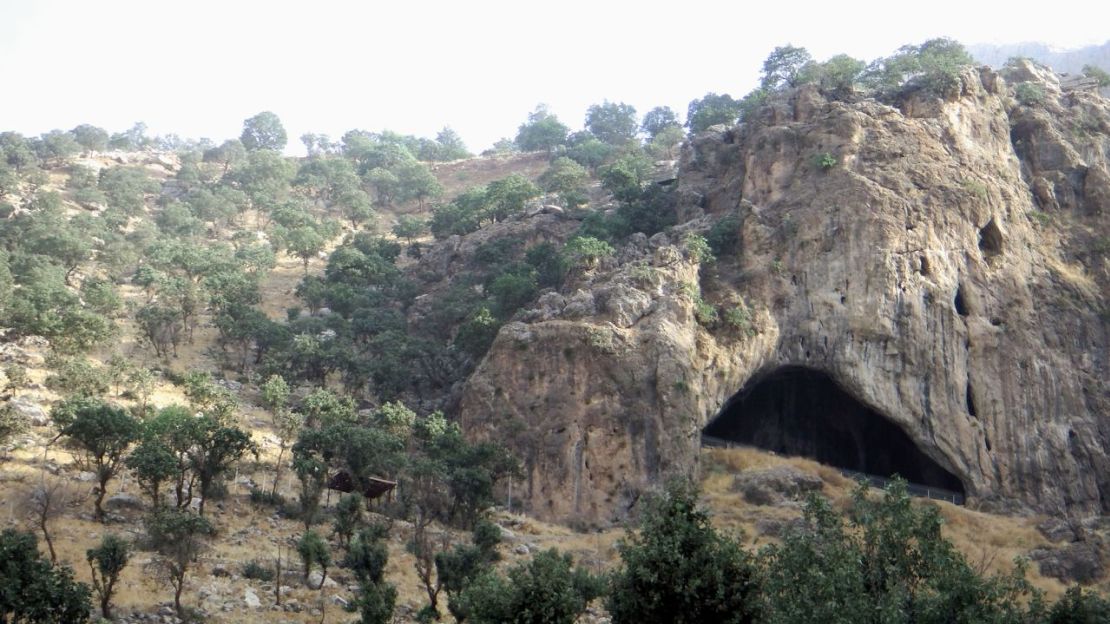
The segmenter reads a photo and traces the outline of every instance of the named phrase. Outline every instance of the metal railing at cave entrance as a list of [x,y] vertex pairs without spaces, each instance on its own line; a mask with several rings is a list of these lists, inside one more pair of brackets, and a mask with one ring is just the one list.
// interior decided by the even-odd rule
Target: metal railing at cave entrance
[[[957,505],[965,505],[965,494],[945,489],[905,481],[907,493],[912,496],[948,502]],[[857,482],[861,481],[874,488],[884,489],[892,483],[894,479],[847,469],[837,468],[843,475]],[[702,447],[723,448],[746,448],[763,451],[767,450],[754,446],[740,443],[730,440],[702,434],[701,443]]]

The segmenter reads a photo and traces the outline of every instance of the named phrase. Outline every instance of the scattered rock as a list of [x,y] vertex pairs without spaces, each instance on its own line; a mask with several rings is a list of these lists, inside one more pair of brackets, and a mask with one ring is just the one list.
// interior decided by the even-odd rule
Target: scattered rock
[[215,379],[213,383],[235,393],[239,392],[242,388],[242,384],[236,381],[224,379]]
[[743,472],[734,478],[733,489],[742,493],[747,502],[758,505],[778,505],[787,500],[796,500],[804,493],[821,490],[824,482],[818,477],[790,466],[776,466],[765,470]]
[[804,522],[803,518],[784,519],[764,517],[757,520],[754,527],[760,536],[774,537],[778,538],[804,526]]
[[262,605],[258,595],[249,587],[244,590],[244,604],[251,609],[257,609]]
[[1098,544],[1092,541],[1072,543],[1059,548],[1039,548],[1030,552],[1030,559],[1037,562],[1041,574],[1055,578],[1068,583],[1088,583],[1101,579],[1105,573],[1103,557]]
[[32,426],[37,427],[47,426],[52,422],[44,409],[40,406],[30,401],[25,397],[17,397],[12,399],[8,402],[8,406],[13,410],[17,417],[23,419]]
[[138,497],[132,494],[124,492],[119,492],[109,497],[104,504],[105,508],[110,510],[133,509],[140,509],[144,506],[142,500]]
[[530,552],[529,547],[524,544],[519,544],[514,547],[513,552],[518,555],[527,556]]
[[92,482],[96,481],[96,477],[95,473],[87,471],[82,471],[77,473],[74,477],[74,479],[80,482]]
[[1050,517],[1037,525],[1038,531],[1047,539],[1051,542],[1055,543],[1076,541],[1077,537],[1075,530],[1070,523],[1060,518],[1054,518]]
[[324,578],[320,571],[312,571],[308,577],[308,586],[314,589],[321,587],[321,582],[323,583],[323,587],[329,588],[333,588],[338,586],[335,580],[330,577]]
[[563,317],[573,319],[596,314],[596,307],[593,293],[589,291],[580,289],[573,294],[567,302],[563,312]]

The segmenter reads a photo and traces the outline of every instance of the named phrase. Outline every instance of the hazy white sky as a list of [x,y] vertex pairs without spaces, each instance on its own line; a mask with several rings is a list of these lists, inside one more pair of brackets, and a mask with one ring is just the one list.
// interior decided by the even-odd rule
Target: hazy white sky
[[500,137],[511,136],[537,103],[544,102],[568,125],[580,128],[587,106],[605,99],[633,104],[641,114],[657,105],[669,105],[682,115],[689,101],[710,91],[743,95],[755,85],[762,61],[775,46],[787,43],[806,47],[818,60],[842,52],[867,60],[888,54],[901,45],[946,35],[967,43],[1001,43],[1038,40],[1066,48],[1110,39],[1110,2],[1063,0],[1051,3],[1048,10],[1029,10],[1022,1],[936,0],[919,4],[885,1],[759,2],[688,0],[666,2],[583,0],[527,1],[391,0],[284,2],[277,0],[0,0],[0,129],[33,134],[90,122],[116,132],[144,120],[152,133],[223,139],[238,136],[243,119],[267,109],[282,118],[294,147],[303,132],[328,133],[335,139],[351,128],[384,129],[430,137],[447,124],[458,130],[473,152],[485,149]]

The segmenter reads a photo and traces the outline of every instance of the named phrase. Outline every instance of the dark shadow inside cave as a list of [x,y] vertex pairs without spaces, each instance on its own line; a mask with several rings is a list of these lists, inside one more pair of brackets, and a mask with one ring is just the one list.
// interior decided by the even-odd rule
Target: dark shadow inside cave
[[719,414],[708,423],[703,432],[708,437],[757,447],[781,454],[802,456],[840,468],[882,477],[899,475],[911,483],[965,494],[960,480],[924,453],[902,429],[846,392],[829,376],[819,371],[797,367],[787,367],[754,379],[726,403]]

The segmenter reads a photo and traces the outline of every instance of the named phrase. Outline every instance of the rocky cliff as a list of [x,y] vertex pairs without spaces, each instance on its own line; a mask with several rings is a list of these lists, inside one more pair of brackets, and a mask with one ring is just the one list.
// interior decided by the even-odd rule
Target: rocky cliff
[[[679,226],[652,237],[634,236],[606,263],[573,276],[567,288],[541,296],[537,307],[505,326],[463,391],[460,414],[467,430],[507,440],[526,462],[527,478],[522,495],[533,514],[553,519],[610,522],[628,515],[641,493],[668,474],[696,472],[701,431],[733,396],[779,371],[800,369],[826,375],[850,398],[903,431],[924,455],[960,480],[972,506],[1090,515],[1110,510],[1110,397],[1108,383],[1110,244],[1110,103],[1094,94],[1061,92],[1055,76],[1025,64],[1006,79],[986,68],[964,72],[959,95],[942,100],[910,96],[896,108],[872,100],[831,102],[807,87],[784,95],[739,127],[712,129],[687,144],[678,168]],[[713,263],[699,265],[682,244],[686,232],[703,232],[728,215],[735,226],[736,246]],[[1012,84],[1034,82],[1045,93],[1044,103],[1029,107],[1014,100]],[[695,313],[698,304],[716,306],[719,321]]]

